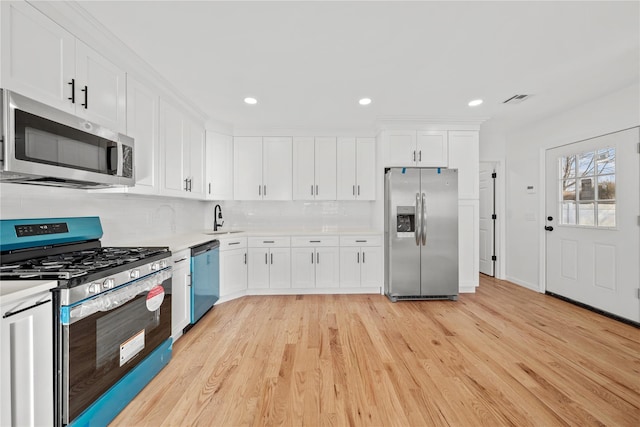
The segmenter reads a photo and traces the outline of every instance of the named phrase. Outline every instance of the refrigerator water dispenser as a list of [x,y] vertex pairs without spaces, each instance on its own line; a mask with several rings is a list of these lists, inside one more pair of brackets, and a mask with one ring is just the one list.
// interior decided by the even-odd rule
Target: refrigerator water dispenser
[[409,238],[414,237],[415,233],[415,206],[397,206],[397,224],[396,231],[399,238],[405,237]]

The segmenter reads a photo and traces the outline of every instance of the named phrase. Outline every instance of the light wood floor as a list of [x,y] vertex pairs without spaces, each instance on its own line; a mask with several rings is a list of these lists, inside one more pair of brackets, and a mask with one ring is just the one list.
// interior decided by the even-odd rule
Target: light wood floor
[[483,276],[477,294],[462,294],[458,302],[442,301],[404,302],[392,303],[380,295],[274,296],[247,297],[218,305],[175,345],[172,361],[111,424],[115,426],[160,425],[191,426],[297,425],[316,426],[434,426],[445,425],[470,426],[538,426],[577,425],[638,426],[640,418],[640,330],[533,291]]

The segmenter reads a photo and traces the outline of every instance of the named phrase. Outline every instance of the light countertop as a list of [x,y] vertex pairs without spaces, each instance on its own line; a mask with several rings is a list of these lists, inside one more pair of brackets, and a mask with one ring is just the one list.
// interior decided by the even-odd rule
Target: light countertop
[[43,292],[48,291],[56,287],[58,283],[56,280],[9,280],[7,281],[0,281],[0,303],[2,306],[13,303],[21,299]]

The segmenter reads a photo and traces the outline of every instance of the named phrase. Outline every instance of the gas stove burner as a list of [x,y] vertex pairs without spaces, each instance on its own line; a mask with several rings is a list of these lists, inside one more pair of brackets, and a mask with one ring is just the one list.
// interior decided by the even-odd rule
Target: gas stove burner
[[19,264],[13,264],[11,265],[6,265],[0,266],[0,270],[13,270],[22,266]]

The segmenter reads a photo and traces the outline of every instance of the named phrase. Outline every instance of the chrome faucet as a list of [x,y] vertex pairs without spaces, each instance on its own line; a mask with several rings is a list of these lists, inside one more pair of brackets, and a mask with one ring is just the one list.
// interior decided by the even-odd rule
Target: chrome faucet
[[216,231],[218,230],[218,227],[222,227],[224,223],[224,219],[219,225],[218,223],[218,219],[222,219],[222,212],[221,205],[217,204],[214,209],[214,219],[213,230]]

